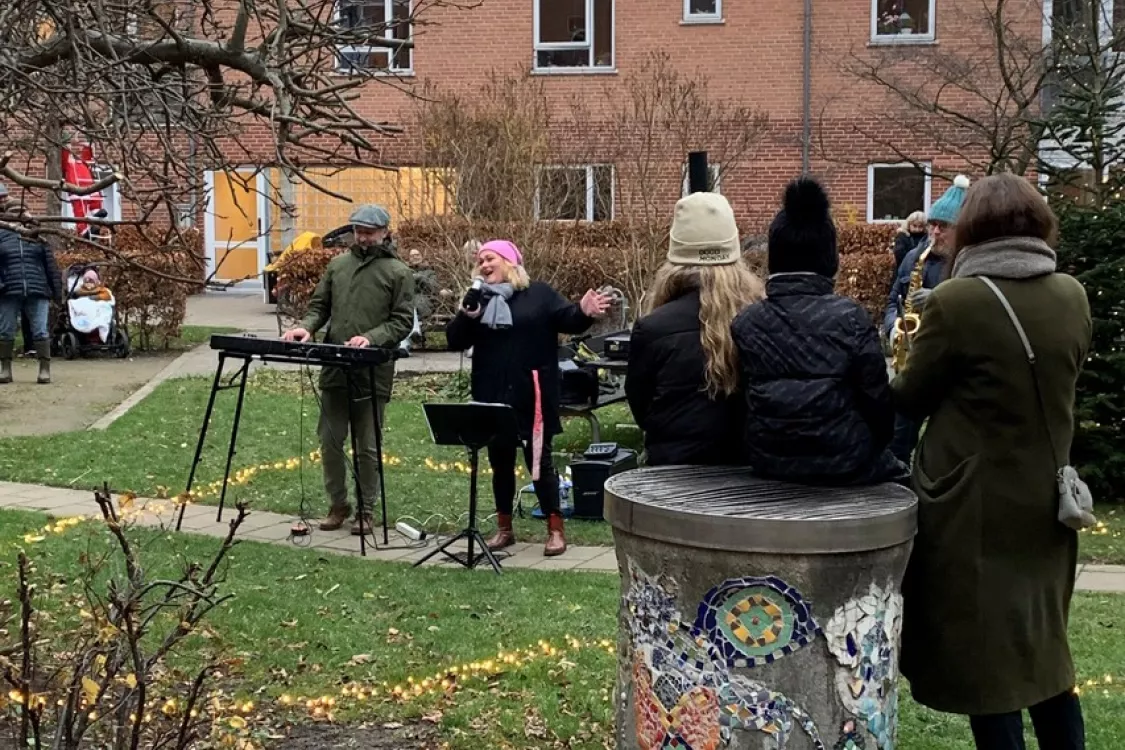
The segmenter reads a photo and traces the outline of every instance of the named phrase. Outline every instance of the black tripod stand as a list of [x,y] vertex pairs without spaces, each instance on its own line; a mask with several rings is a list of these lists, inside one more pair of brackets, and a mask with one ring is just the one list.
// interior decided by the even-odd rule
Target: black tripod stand
[[[501,573],[500,563],[488,547],[476,524],[479,451],[491,444],[506,441],[518,442],[518,429],[514,410],[509,405],[470,403],[465,404],[424,404],[423,407],[434,442],[439,445],[457,445],[467,447],[470,453],[470,486],[469,515],[467,527],[414,564],[415,568],[440,553],[471,570],[485,557],[496,573]],[[448,551],[448,547],[463,539],[467,540],[467,552],[462,555]],[[474,545],[479,545],[481,552],[474,554]]]

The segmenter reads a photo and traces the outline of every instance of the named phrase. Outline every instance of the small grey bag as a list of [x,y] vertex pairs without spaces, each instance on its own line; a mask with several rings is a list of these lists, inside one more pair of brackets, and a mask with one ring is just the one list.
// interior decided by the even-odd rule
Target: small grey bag
[[[1081,530],[1096,525],[1096,519],[1092,512],[1093,508],[1092,496],[1088,487],[1072,465],[1064,465],[1056,470],[1059,500],[1058,521],[1072,530]],[[1036,357],[1023,327],[1006,297],[989,278],[979,277],[991,290],[1003,305],[1021,340],[1031,369],[1036,392],[1052,451],[1052,457],[1056,455],[1054,439],[1051,433],[1040,386],[1036,362]]]

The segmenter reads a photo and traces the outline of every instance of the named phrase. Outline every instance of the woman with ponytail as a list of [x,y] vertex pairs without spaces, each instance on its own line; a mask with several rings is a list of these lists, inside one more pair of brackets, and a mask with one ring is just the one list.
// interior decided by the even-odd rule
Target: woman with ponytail
[[737,463],[738,434],[741,428],[737,354],[729,326],[740,309],[764,297],[764,285],[742,261],[738,231],[731,208],[723,196],[712,193],[695,193],[677,202],[666,263],[657,273],[645,305],[645,316],[633,327],[625,389],[634,418],[644,432],[648,465]]
[[839,261],[828,196],[816,181],[803,177],[787,186],[782,207],[769,229],[767,297],[763,303],[747,308],[731,326],[739,353],[747,413],[743,434],[744,457],[756,474],[775,479],[825,485],[861,485],[904,479],[907,469],[888,450],[894,431],[894,410],[884,354],[871,315],[857,303],[833,292]]

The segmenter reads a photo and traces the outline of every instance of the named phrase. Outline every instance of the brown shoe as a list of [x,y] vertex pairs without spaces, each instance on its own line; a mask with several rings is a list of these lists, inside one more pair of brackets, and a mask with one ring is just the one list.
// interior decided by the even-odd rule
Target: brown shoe
[[544,555],[549,557],[563,554],[567,549],[564,533],[564,521],[562,516],[557,514],[552,514],[548,516],[548,530],[549,536],[544,548]]
[[516,541],[512,525],[512,516],[509,514],[498,514],[497,519],[497,531],[490,539],[486,540],[487,547],[492,551],[497,551],[513,545]]
[[372,518],[370,515],[366,515],[361,518],[357,517],[353,522],[351,529],[351,534],[354,536],[362,536],[372,532]]
[[332,508],[326,518],[320,522],[319,529],[323,531],[334,531],[340,529],[347,520],[351,513],[351,508],[347,506],[336,508]]

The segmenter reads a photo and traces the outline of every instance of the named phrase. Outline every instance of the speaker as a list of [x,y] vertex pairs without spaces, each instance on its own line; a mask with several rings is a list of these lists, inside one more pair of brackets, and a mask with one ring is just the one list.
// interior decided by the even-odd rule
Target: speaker
[[619,448],[614,456],[603,459],[584,459],[570,463],[572,483],[573,517],[577,519],[594,520],[604,520],[604,483],[612,476],[627,470],[634,469],[638,466],[637,455],[635,451]]
[[688,194],[699,192],[710,192],[711,188],[707,152],[702,151],[688,153]]

